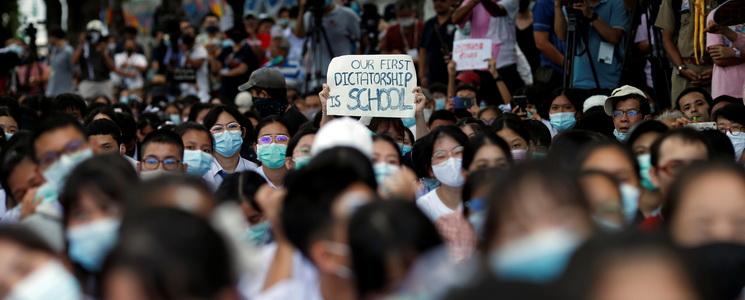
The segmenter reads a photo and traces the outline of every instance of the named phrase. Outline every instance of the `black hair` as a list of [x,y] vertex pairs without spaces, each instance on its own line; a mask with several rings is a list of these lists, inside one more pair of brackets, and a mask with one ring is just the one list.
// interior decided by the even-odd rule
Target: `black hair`
[[64,39],[66,38],[66,34],[65,31],[60,28],[55,26],[49,30],[49,36],[52,37],[60,39]]
[[99,106],[91,109],[85,117],[84,120],[84,124],[87,125],[91,123],[94,119],[96,115],[101,114],[108,116],[110,119],[114,120],[115,118],[115,114],[116,114],[114,110],[111,106],[103,105],[104,106]]
[[[591,238],[578,248],[568,264],[563,276],[556,284],[567,297],[567,299],[584,300],[594,299],[599,283],[605,275],[619,265],[639,259],[650,257],[654,258],[653,261],[664,261],[675,264],[681,272],[682,279],[687,281],[685,285],[692,287],[695,283],[689,273],[684,258],[677,247],[665,236],[657,234],[642,233],[638,231],[628,231],[617,234],[611,235],[597,235]],[[693,299],[705,299],[696,297]]]
[[374,135],[372,141],[373,139],[373,143],[377,141],[382,141],[387,143],[394,148],[398,156],[400,163],[402,160],[402,155],[401,150],[398,145],[396,141],[391,137],[387,135]]
[[70,127],[74,129],[84,138],[86,137],[86,133],[83,127],[75,118],[70,115],[64,114],[54,114],[54,115],[43,118],[41,123],[38,126],[32,137],[32,143],[30,149],[31,156],[34,161],[38,163],[38,159],[34,143],[44,134],[59,129]]
[[462,167],[464,170],[468,170],[473,161],[474,158],[480,149],[484,146],[493,145],[498,147],[503,153],[508,162],[512,165],[513,161],[509,145],[501,138],[494,133],[486,131],[479,134],[470,139],[469,146],[465,150],[463,154]]
[[[431,156],[433,144],[433,140],[426,136],[416,140],[412,148],[411,155],[411,161],[413,169],[418,178],[426,178],[430,177],[431,169]],[[430,156],[425,155],[428,152]]]
[[216,299],[222,293],[233,288],[236,282],[231,254],[226,242],[218,231],[213,228],[207,220],[175,208],[155,207],[129,214],[123,219],[120,232],[119,242],[104,264],[102,281],[106,282],[116,271],[125,270],[134,274],[134,278],[138,280],[148,298],[153,299]]
[[[371,131],[377,134],[387,134],[388,130],[392,128],[395,132],[399,133],[402,139],[405,138],[405,134],[404,129],[406,128],[403,124],[402,120],[399,118],[393,118],[375,117],[370,120],[370,124],[368,127]],[[382,133],[378,131],[385,129],[387,131]]]
[[233,202],[237,203],[246,202],[256,211],[262,213],[263,211],[261,207],[256,201],[255,196],[259,188],[267,183],[266,179],[257,173],[252,171],[247,171],[228,175],[225,178],[216,192],[215,197],[218,202]]
[[445,83],[435,82],[437,83],[432,83],[429,88],[430,93],[434,93],[438,92],[443,94],[447,94],[447,85],[443,84]]
[[450,111],[446,110],[438,110],[433,112],[428,121],[427,126],[431,128],[434,121],[439,120],[449,121],[453,123],[454,125],[457,121],[457,119],[454,113]]
[[197,122],[197,117],[200,111],[205,110],[211,110],[214,105],[212,104],[199,102],[192,105],[190,109],[190,112],[188,117],[188,121],[193,122]]
[[122,142],[125,144],[133,143],[136,139],[137,125],[132,115],[127,113],[119,112],[114,114],[113,119],[117,124],[121,131],[122,135]]
[[724,103],[735,104],[743,104],[742,99],[733,97],[728,95],[721,95],[713,99],[713,102],[712,107],[719,103],[726,102]]
[[276,115],[272,115],[265,118],[260,121],[259,122],[255,127],[253,136],[255,136],[258,140],[261,129],[262,129],[267,126],[272,124],[277,123],[283,126],[288,132],[289,137],[291,137],[292,136],[290,132],[289,128],[287,124],[281,116]]
[[56,96],[53,103],[54,111],[61,113],[65,113],[66,110],[71,109],[80,111],[81,117],[86,116],[87,112],[87,108],[86,104],[84,100],[80,95],[72,93],[64,93]]
[[578,120],[574,129],[581,130],[585,130],[594,131],[600,133],[609,137],[613,137],[612,133],[614,132],[615,127],[613,123],[613,119],[605,113],[602,107],[594,107],[589,110]]
[[118,144],[122,144],[123,142],[121,131],[115,122],[107,119],[101,119],[90,122],[86,127],[86,132],[88,137],[95,135],[110,135]]
[[480,120],[472,117],[467,117],[459,120],[457,121],[455,125],[460,128],[462,128],[465,126],[471,126],[471,129],[477,134],[489,131],[488,127]]
[[3,161],[0,165],[0,182],[6,195],[6,208],[10,208],[15,207],[17,203],[20,203],[22,199],[15,199],[8,181],[9,178],[19,164],[26,158],[33,160],[30,154],[32,146],[31,134],[27,132],[22,131],[17,133],[10,139],[5,147],[3,147],[1,156]]
[[0,117],[4,116],[5,117],[9,117],[13,119],[17,124],[18,129],[22,128],[22,125],[20,115],[16,112],[12,111],[9,107],[0,106]]
[[499,178],[510,172],[506,170],[494,168],[488,168],[486,169],[480,169],[473,172],[469,173],[463,186],[461,194],[461,198],[463,202],[463,215],[467,217],[470,213],[471,207],[470,201],[474,199],[474,195],[479,189],[486,188],[490,189],[494,183],[502,179]]
[[184,150],[184,146],[183,141],[179,135],[172,131],[163,129],[158,129],[148,134],[144,139],[140,147],[139,156],[139,160],[142,160],[144,155],[146,151],[147,146],[152,143],[167,144],[174,145],[178,148],[179,154],[183,160]]
[[148,126],[152,128],[153,130],[157,130],[163,123],[163,122],[157,114],[153,113],[143,113],[139,118],[137,122],[137,130],[141,131],[148,127]]
[[745,126],[745,106],[741,103],[736,104],[728,104],[714,112],[712,117],[712,121],[716,122],[719,117],[729,120],[731,122],[739,124],[742,126]]
[[707,148],[707,156],[711,158],[712,152],[708,143],[699,132],[693,129],[684,127],[684,128],[673,129],[665,133],[656,140],[650,147],[650,157],[651,165],[655,167],[659,167],[658,164],[661,156],[660,149],[664,142],[671,139],[679,139],[688,144],[692,144],[699,143]]
[[205,117],[203,121],[204,126],[209,129],[214,126],[217,121],[219,117],[223,112],[228,114],[232,116],[245,131],[245,135],[243,138],[244,141],[248,141],[252,142],[246,144],[251,144],[256,139],[253,137],[254,133],[254,129],[252,124],[249,119],[240,113],[236,108],[229,106],[221,105],[217,105],[212,107],[209,112]]
[[207,134],[210,138],[210,142],[212,145],[212,149],[214,146],[214,138],[209,130],[204,126],[195,122],[187,122],[179,125],[175,127],[173,131],[181,137],[182,137],[189,131],[198,131]]
[[431,140],[432,147],[428,149],[429,151],[422,154],[429,160],[428,166],[431,170],[431,160],[434,150],[434,146],[437,140],[442,137],[448,137],[453,139],[457,143],[464,148],[464,153],[469,151],[469,140],[467,136],[456,126],[449,125],[447,126],[442,126],[438,127],[425,137]]
[[[180,188],[192,189],[198,192],[208,200],[210,204],[214,204],[213,192],[201,178],[180,173],[168,173],[170,174],[143,181],[130,192],[127,195],[127,211],[133,211],[162,206],[171,207],[170,203],[166,205],[162,204],[168,200],[174,199],[178,200],[177,195],[169,194],[163,194],[170,189],[182,189]],[[179,205],[178,208],[195,213],[197,212],[190,210],[195,206],[193,202],[189,202],[183,206]]]
[[286,156],[289,157],[293,157],[293,153],[299,142],[304,136],[311,135],[315,135],[318,131],[318,129],[314,127],[310,126],[310,127],[303,128],[301,129],[293,136],[292,137],[288,143],[286,152]]
[[123,208],[125,204],[125,195],[138,183],[139,179],[137,173],[131,163],[120,155],[116,154],[104,154],[95,156],[83,162],[72,170],[60,192],[59,201],[65,213],[63,215],[63,226],[67,226],[71,212],[77,205],[84,191],[89,191],[93,197],[98,200],[97,204],[105,209],[113,207],[117,209]]
[[604,143],[612,140],[603,134],[591,131],[581,130],[571,130],[559,134],[554,138],[546,158],[552,164],[560,168],[566,172],[576,172],[581,162],[581,155],[588,147],[598,143]]
[[708,145],[711,152],[709,156],[712,160],[735,161],[736,156],[735,154],[735,150],[732,143],[725,133],[722,133],[721,131],[713,129],[703,130],[698,133],[706,140]]
[[394,265],[406,271],[410,269],[415,265],[417,257],[422,256],[442,245],[443,242],[436,227],[414,203],[403,201],[382,201],[368,204],[360,208],[352,216],[348,226],[352,268],[354,270],[357,292],[362,300],[374,294],[379,294],[397,283],[392,282],[390,266]]
[[552,136],[548,128],[545,124],[540,121],[534,120],[526,120],[522,122],[524,126],[527,130],[530,137],[529,143],[531,143],[535,146],[541,146],[546,147],[546,149],[550,148]]
[[377,189],[377,185],[370,159],[359,151],[348,147],[336,147],[324,151],[316,155],[306,167],[287,174],[285,181],[287,191],[281,212],[282,227],[288,239],[300,252],[309,258],[309,249],[314,240],[329,229],[333,224],[332,207],[338,196],[350,186],[356,183],[361,183],[367,186],[373,191]]
[[708,112],[710,113],[713,106],[714,102],[711,95],[708,91],[703,88],[699,87],[690,87],[685,89],[680,93],[676,99],[674,104],[677,109],[681,109],[680,104],[679,104],[681,99],[685,96],[692,93],[699,93],[703,95],[704,99],[709,106],[709,110]]
[[708,162],[695,162],[682,170],[670,186],[669,192],[664,200],[663,215],[668,226],[674,222],[682,204],[681,202],[689,188],[696,186],[700,179],[713,173],[726,173],[737,177],[745,186],[745,169],[741,166],[731,161],[724,161],[723,160]]
[[482,116],[485,112],[490,111],[494,111],[496,114],[497,115],[495,120],[500,118],[504,115],[503,114],[502,110],[498,108],[499,107],[493,105],[489,105],[482,109],[481,109],[477,115],[477,116],[480,120]]
[[662,134],[670,130],[668,126],[663,123],[659,121],[655,120],[646,120],[637,124],[633,127],[629,136],[625,143],[630,149],[636,141],[638,139],[645,134],[650,132]]
[[508,174],[499,178],[494,184],[488,198],[488,209],[484,226],[484,239],[483,248],[488,254],[488,248],[494,246],[494,240],[500,238],[496,235],[501,231],[501,227],[513,217],[509,215],[521,201],[531,201],[530,198],[521,197],[520,193],[524,192],[523,186],[527,183],[533,183],[532,187],[543,189],[547,195],[551,195],[555,203],[575,207],[586,212],[585,216],[590,216],[590,207],[578,183],[573,176],[567,176],[566,172],[549,164],[533,161],[528,161],[510,169]]
[[523,139],[528,143],[531,141],[531,136],[529,131],[525,125],[525,123],[518,118],[511,115],[505,115],[494,122],[492,125],[496,133],[504,129],[510,129]]
[[[31,229],[27,225],[13,224],[3,224],[0,228],[0,241],[6,241],[20,246],[26,250],[36,251],[44,253],[51,256],[56,256],[56,252],[40,237]],[[28,251],[23,252],[28,253]]]

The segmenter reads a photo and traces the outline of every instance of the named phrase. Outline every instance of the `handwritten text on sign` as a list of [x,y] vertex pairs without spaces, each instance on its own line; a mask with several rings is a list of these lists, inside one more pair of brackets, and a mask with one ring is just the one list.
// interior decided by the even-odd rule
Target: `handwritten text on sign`
[[455,41],[454,44],[453,57],[456,63],[456,70],[460,71],[463,70],[482,70],[488,67],[487,59],[491,58],[492,50],[492,41],[488,39],[464,39]]
[[417,79],[412,58],[407,55],[348,55],[333,58],[328,68],[327,77],[327,83],[330,89],[330,95],[327,105],[329,115],[388,117],[404,118],[414,116],[414,89],[417,85]]

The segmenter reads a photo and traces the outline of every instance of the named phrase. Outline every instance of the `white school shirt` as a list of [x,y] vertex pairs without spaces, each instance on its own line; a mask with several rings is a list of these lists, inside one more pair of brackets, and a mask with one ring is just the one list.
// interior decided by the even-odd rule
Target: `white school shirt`
[[[433,222],[442,216],[448,214],[455,212],[456,210],[451,209],[443,203],[439,197],[436,192],[440,188],[437,188],[422,196],[415,201],[417,205],[423,213],[429,217]],[[459,204],[457,211],[462,211],[462,204]]]
[[255,172],[262,176],[266,181],[269,186],[273,189],[277,189],[277,186],[268,178],[263,170],[263,167],[257,167],[257,168]]
[[245,274],[239,283],[239,290],[241,295],[246,299],[259,299],[263,300],[284,299],[303,299],[321,300],[317,270],[310,261],[303,257],[299,251],[294,251],[292,259],[292,276],[276,284],[266,291],[261,291],[268,271],[277,249],[276,242],[262,247],[258,255],[263,262],[255,274]]
[[[223,181],[223,176],[225,176],[232,173],[225,172],[222,166],[218,162],[214,157],[212,161],[210,170],[203,176],[203,180],[208,184],[213,191],[217,190]],[[252,171],[256,172],[257,168],[258,168],[256,164],[248,160],[241,157],[233,173],[236,173],[247,171]]]

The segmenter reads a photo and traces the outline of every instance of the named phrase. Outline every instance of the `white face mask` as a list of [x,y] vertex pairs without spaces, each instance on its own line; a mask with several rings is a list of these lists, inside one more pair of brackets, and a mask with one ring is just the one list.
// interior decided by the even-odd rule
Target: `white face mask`
[[452,187],[461,187],[464,183],[464,179],[461,171],[462,163],[462,158],[454,158],[452,157],[447,160],[437,165],[433,165],[432,168],[434,174],[438,181],[444,185]]
[[82,299],[82,294],[76,279],[59,263],[55,261],[50,261],[37,269],[15,285],[5,299],[12,300],[52,299]]
[[745,133],[738,133],[737,135],[733,135],[729,130],[726,134],[727,136],[730,140],[734,148],[735,152],[735,161],[739,161],[743,153],[743,150],[745,150]]

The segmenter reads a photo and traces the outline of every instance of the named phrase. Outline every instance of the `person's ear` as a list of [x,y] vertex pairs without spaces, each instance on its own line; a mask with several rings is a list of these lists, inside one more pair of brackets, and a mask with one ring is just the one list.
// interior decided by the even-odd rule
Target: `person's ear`
[[288,170],[293,170],[294,168],[294,162],[292,158],[290,157],[286,157],[285,162],[285,168]]
[[181,166],[181,171],[184,173],[186,173],[188,166],[188,164],[186,163],[182,163]]
[[316,241],[311,243],[309,251],[311,261],[315,264],[320,272],[328,274],[332,273],[336,270],[337,266],[336,261],[332,258],[333,254],[327,249],[323,242],[324,241]]
[[119,154],[123,156],[126,155],[126,147],[123,143],[119,145]]

